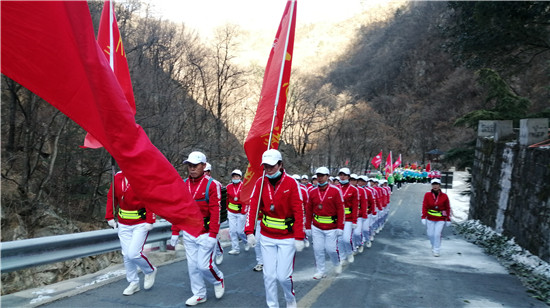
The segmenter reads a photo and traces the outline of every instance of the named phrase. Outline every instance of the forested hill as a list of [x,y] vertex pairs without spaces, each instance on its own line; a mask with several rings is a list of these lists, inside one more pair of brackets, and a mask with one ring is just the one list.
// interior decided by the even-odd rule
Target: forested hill
[[453,125],[462,117],[474,111],[486,119],[517,119],[528,116],[548,116],[550,103],[549,87],[550,76],[549,65],[550,55],[549,26],[550,2],[423,2],[411,1],[394,10],[390,18],[372,23],[363,23],[372,14],[367,11],[349,20],[349,24],[361,24],[353,40],[337,59],[330,62],[314,76],[304,77],[303,103],[309,104],[311,110],[321,110],[318,117],[326,120],[325,129],[320,133],[309,136],[309,140],[315,139],[313,135],[320,137],[310,153],[317,160],[339,165],[349,160],[354,168],[369,167],[367,159],[373,157],[381,150],[402,153],[405,161],[426,161],[425,153],[435,148],[457,154],[448,164],[467,165],[471,157],[470,145],[474,136],[474,130],[468,127],[475,118],[469,117],[463,126]]

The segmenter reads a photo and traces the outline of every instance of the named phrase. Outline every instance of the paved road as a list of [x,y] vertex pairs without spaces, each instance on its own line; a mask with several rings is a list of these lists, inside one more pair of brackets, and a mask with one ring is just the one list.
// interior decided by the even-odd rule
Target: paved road
[[[356,257],[355,262],[345,267],[343,273],[337,277],[331,276],[321,281],[313,280],[314,266],[312,247],[296,255],[294,278],[298,307],[546,307],[542,302],[530,297],[517,278],[507,273],[494,258],[485,255],[480,248],[463,240],[458,236],[454,235],[451,228],[445,230],[440,258],[433,257],[419,216],[423,194],[430,189],[429,184],[409,184],[400,190],[395,191],[392,197],[391,211],[386,226],[376,238],[372,247]],[[122,280],[90,290],[78,295],[48,304],[42,307],[183,307],[186,299],[191,296],[186,263],[182,261],[160,267],[155,286],[149,290],[143,290],[131,296],[123,296],[122,291],[128,284]],[[235,256],[227,255],[227,249],[225,259],[220,268],[225,273],[226,291],[222,300],[215,299],[212,286],[208,286],[208,301],[198,306],[203,307],[265,307],[265,297],[262,274],[252,271],[255,261],[253,250]],[[284,306],[284,298],[280,291],[280,303]]]

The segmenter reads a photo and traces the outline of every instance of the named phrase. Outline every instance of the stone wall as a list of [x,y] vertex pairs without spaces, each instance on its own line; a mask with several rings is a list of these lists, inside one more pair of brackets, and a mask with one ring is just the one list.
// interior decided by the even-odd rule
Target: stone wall
[[478,138],[472,175],[472,195],[470,201],[470,219],[476,219],[500,233],[511,238],[515,238],[515,242],[547,262],[550,262],[550,147],[529,148],[516,142],[496,142],[491,138]]

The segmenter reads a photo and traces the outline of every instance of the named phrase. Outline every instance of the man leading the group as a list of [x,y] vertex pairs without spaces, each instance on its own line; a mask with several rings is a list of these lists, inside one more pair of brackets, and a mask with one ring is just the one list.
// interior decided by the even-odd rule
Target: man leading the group
[[[185,249],[192,292],[193,296],[186,301],[186,305],[193,306],[206,301],[206,289],[205,280],[213,284],[216,298],[220,298],[223,296],[225,289],[223,273],[219,270],[213,261],[214,250],[217,243],[217,237],[220,226],[220,208],[221,188],[218,182],[204,173],[206,165],[206,156],[200,152],[191,152],[188,157],[183,163],[188,166],[189,177],[184,180],[184,189],[188,189],[190,193],[202,213],[204,225],[200,235],[195,238],[183,230],[183,238]],[[173,233],[180,233],[172,226]]]
[[295,251],[301,251],[304,247],[304,218],[301,191],[297,182],[284,171],[281,153],[273,148],[263,153],[262,158],[262,165],[266,174],[256,181],[250,200],[250,209],[247,216],[245,230],[250,245],[255,246],[254,230],[257,212],[263,214],[261,225],[261,247],[264,263],[263,267],[264,283],[266,294],[266,302],[268,307],[279,307],[277,281],[282,286],[287,307],[296,307],[296,301],[292,278],[295,255]]

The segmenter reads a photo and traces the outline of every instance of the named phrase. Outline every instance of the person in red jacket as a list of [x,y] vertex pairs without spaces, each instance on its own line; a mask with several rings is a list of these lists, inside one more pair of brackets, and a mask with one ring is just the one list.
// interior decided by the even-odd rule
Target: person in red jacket
[[[204,224],[200,236],[194,237],[183,230],[183,239],[187,261],[188,269],[193,296],[186,301],[186,305],[193,306],[207,301],[205,280],[214,285],[215,297],[219,299],[223,296],[225,291],[224,276],[222,272],[218,269],[213,259],[215,247],[217,243],[217,237],[220,226],[220,211],[221,185],[203,172],[206,166],[206,157],[203,153],[195,151],[190,153],[188,157],[183,163],[188,166],[189,177],[184,180],[184,189],[188,189],[191,195],[202,213]],[[178,235],[181,231],[174,226],[172,226],[172,235]]]
[[230,255],[238,255],[240,252],[239,238],[241,238],[245,246],[245,251],[249,251],[249,246],[244,231],[244,227],[246,219],[246,208],[240,200],[240,194],[243,184],[241,180],[242,176],[242,171],[236,169],[231,172],[232,182],[226,186],[227,194],[227,202],[229,230],[232,248],[229,252]]
[[441,238],[441,234],[444,226],[451,226],[451,211],[449,199],[447,195],[440,190],[440,179],[432,179],[431,183],[432,187],[431,191],[426,193],[423,200],[422,209],[422,217],[421,215],[422,222],[427,228],[427,232],[432,248],[433,255],[438,258],[440,254]]
[[338,174],[340,181],[340,187],[344,199],[345,211],[345,218],[344,227],[341,244],[340,245],[342,253],[343,264],[347,262],[352,263],[354,262],[354,257],[353,252],[355,249],[352,236],[353,231],[357,226],[359,198],[359,193],[357,188],[350,184],[350,176],[351,174],[349,168],[341,168]]
[[[123,295],[131,295],[140,290],[140,286],[138,272],[138,267],[145,274],[144,281],[144,289],[150,289],[154,284],[157,270],[142,253],[143,247],[149,232],[152,228],[156,218],[154,213],[148,209],[146,205],[137,197],[126,177],[120,171],[115,176],[107,197],[106,212],[105,218],[110,226],[116,229],[118,225],[118,235],[120,240],[126,274],[126,278],[130,285],[123,291]],[[114,210],[118,206],[117,216],[118,220],[118,224],[114,219]],[[114,188],[114,202],[113,204],[113,186]]]
[[325,251],[329,256],[334,266],[336,275],[342,273],[342,266],[340,262],[339,250],[337,249],[338,243],[338,238],[342,236],[343,232],[345,215],[344,210],[344,201],[341,191],[335,186],[328,183],[329,175],[329,170],[325,167],[321,167],[316,170],[316,174],[319,184],[310,191],[310,197],[306,209],[306,219],[305,226],[307,235],[312,238],[315,259],[316,269],[313,279],[319,280],[326,277],[325,262]]
[[273,148],[264,152],[262,156],[262,164],[265,175],[259,178],[256,182],[250,198],[250,207],[245,228],[249,244],[255,245],[254,227],[258,213],[262,213],[261,230],[261,247],[264,264],[263,266],[264,284],[266,292],[267,307],[279,307],[277,281],[282,287],[288,307],[296,307],[296,301],[292,278],[293,268],[296,251],[301,251],[304,247],[304,216],[301,192],[297,182],[284,171],[281,153]]

